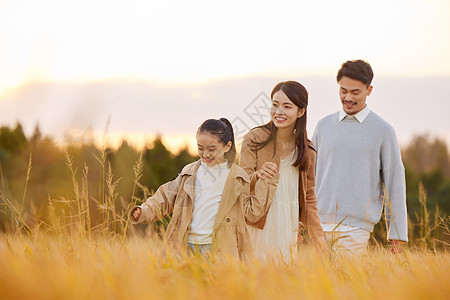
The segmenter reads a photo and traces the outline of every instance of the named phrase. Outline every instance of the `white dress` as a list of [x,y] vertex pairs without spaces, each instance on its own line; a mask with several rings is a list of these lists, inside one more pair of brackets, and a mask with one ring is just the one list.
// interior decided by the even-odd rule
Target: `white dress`
[[275,263],[291,263],[296,260],[297,248],[297,236],[299,220],[299,211],[298,188],[299,173],[298,168],[292,165],[295,161],[296,156],[294,150],[289,156],[281,160],[279,169],[280,175],[279,181],[273,201],[269,210],[264,228],[261,229],[249,226],[256,257],[261,261],[271,261]]

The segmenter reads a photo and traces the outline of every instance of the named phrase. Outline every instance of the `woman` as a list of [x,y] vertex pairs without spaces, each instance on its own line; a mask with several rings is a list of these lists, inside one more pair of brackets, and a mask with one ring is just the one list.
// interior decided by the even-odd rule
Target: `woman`
[[271,122],[255,128],[244,136],[241,152],[240,165],[250,176],[252,192],[255,192],[256,183],[261,180],[275,183],[277,187],[274,193],[269,194],[268,209],[263,218],[256,222],[251,224],[252,240],[258,257],[263,260],[281,259],[285,262],[292,262],[295,258],[297,250],[297,243],[298,227],[300,223],[306,225],[316,248],[322,250],[326,249],[326,243],[318,214],[315,192],[314,193],[315,179],[314,171],[316,153],[311,143],[307,138],[306,124],[308,119],[306,109],[308,102],[308,94],[304,86],[294,81],[286,81],[277,84],[272,91]]

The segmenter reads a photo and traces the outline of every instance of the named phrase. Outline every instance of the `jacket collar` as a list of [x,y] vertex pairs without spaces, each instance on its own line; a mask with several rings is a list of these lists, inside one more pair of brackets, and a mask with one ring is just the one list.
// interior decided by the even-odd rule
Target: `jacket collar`
[[195,175],[197,171],[201,164],[201,160],[200,159],[195,162],[189,164],[184,167],[180,173],[180,175]]
[[[183,169],[180,174],[182,176],[184,175],[189,176],[186,180],[183,188],[192,201],[196,200],[195,199],[195,179],[197,171],[201,164],[201,160],[196,161],[196,162],[186,165]],[[250,179],[248,174],[234,163],[230,168],[230,172],[227,179],[225,186],[226,187],[238,178],[240,178],[249,185]],[[242,190],[243,189],[235,188],[234,191],[234,200],[238,197]],[[230,182],[229,184],[229,180],[233,180]]]
[[195,176],[192,175],[195,175],[201,163],[201,161],[199,160],[195,162],[190,164],[189,164],[183,168],[183,169],[180,174],[180,176],[186,175],[188,176],[183,187],[186,193],[193,203],[195,199]]
[[[250,180],[249,176],[244,170],[240,168],[239,168],[234,162],[230,168],[230,172],[229,176],[235,179],[240,178],[244,181],[248,183],[250,182]],[[181,176],[186,175],[191,176],[195,176],[197,172],[197,171],[201,164],[201,159],[200,159],[195,162],[187,165],[184,167],[180,173]]]

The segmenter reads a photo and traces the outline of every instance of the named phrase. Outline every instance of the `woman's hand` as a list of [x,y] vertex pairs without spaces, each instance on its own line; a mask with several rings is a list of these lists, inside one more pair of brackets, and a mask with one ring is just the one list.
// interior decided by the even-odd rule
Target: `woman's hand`
[[262,180],[269,179],[270,179],[277,175],[278,169],[277,165],[275,163],[271,162],[266,162],[262,165],[261,169],[256,172],[256,175],[258,179],[264,179]]
[[132,215],[132,216],[135,222],[137,222],[138,221],[142,211],[143,210],[139,207],[137,207],[133,210]]

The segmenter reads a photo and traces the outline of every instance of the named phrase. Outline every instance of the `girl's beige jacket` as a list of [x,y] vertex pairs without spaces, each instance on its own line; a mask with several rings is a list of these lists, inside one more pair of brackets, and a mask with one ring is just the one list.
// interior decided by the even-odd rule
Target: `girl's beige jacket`
[[[268,196],[276,190],[275,181],[266,182],[262,181],[257,183],[256,193],[250,194],[249,175],[234,162],[230,168],[230,172],[225,183],[222,197],[212,233],[213,239],[211,251],[215,258],[230,256],[234,258],[246,259],[252,256],[253,251],[246,222],[255,223],[266,213]],[[199,160],[184,167],[176,179],[160,186],[153,196],[149,198],[141,205],[142,213],[137,221],[130,215],[131,223],[149,223],[159,220],[173,212],[164,239],[166,243],[174,253],[187,250],[187,239],[193,212],[195,196],[195,183],[196,173],[202,161]]]
[[[307,149],[307,166],[306,170],[300,171],[299,178],[299,219],[308,229],[310,237],[314,238],[324,236],[323,232],[318,214],[317,201],[315,194],[315,166],[316,152],[312,147]],[[261,181],[256,178],[256,171],[260,169],[264,162],[275,162],[279,168],[280,162],[281,144],[277,143],[274,156],[274,149],[273,140],[263,148],[257,151],[252,151],[252,142],[260,142],[266,140],[270,132],[262,128],[258,127],[253,129],[244,136],[241,149],[240,166],[250,175],[251,183],[251,190],[253,191],[255,185]],[[249,222],[249,224],[262,229],[264,227],[268,211],[273,200],[274,192],[268,196],[267,210],[264,216],[254,223]],[[279,174],[273,178],[277,185],[279,178]]]

